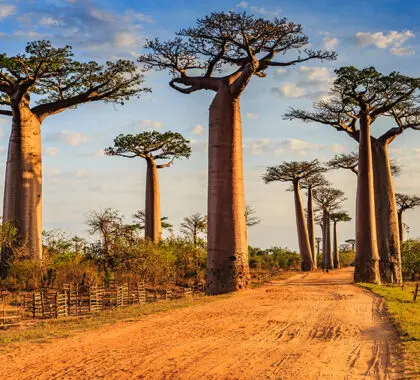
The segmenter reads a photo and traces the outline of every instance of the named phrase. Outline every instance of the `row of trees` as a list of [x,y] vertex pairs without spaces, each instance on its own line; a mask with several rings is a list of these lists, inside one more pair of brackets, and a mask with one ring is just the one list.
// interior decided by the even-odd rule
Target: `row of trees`
[[[265,78],[272,67],[293,67],[300,63],[314,60],[329,61],[337,58],[334,52],[309,49],[309,41],[301,26],[285,19],[267,20],[236,12],[217,12],[196,21],[196,26],[180,30],[174,39],[163,42],[157,39],[147,41],[148,54],[140,55],[139,62],[143,69],[165,70],[173,76],[168,85],[180,93],[189,94],[201,90],[213,91],[215,96],[210,106],[209,127],[207,293],[214,294],[247,288],[250,278],[249,271],[242,159],[242,138],[240,99],[252,77]],[[143,78],[133,62],[121,60],[100,65],[95,62],[79,62],[74,59],[70,47],[54,48],[47,40],[27,44],[26,53],[10,57],[5,54],[0,56],[0,105],[6,106],[0,114],[13,116],[7,163],[3,218],[16,224],[20,242],[28,244],[34,258],[42,259],[41,227],[42,167],[40,127],[46,117],[88,102],[103,101],[123,104],[127,100],[149,90],[143,86]],[[353,67],[345,67],[335,71],[337,75],[328,100],[316,103],[314,112],[291,109],[284,118],[318,122],[345,132],[359,143],[357,214],[357,254],[355,281],[379,282],[381,277],[385,281],[400,281],[401,275],[397,215],[387,146],[406,129],[416,129],[419,125],[418,89],[420,80],[395,73],[383,76],[373,68],[359,70]],[[190,153],[188,142],[178,134],[168,131],[164,138],[152,133],[139,136],[118,136],[106,154],[144,158],[147,162],[147,174],[145,224],[146,236],[154,242],[160,239],[160,221],[158,168],[170,166],[174,158],[188,157]],[[313,228],[309,227],[308,236],[300,234],[299,242],[304,270],[313,270]],[[379,138],[372,137],[369,129],[378,117],[393,117],[397,125]],[[307,178],[299,174],[293,181],[298,224],[301,231],[305,224],[299,196],[299,181]],[[2,252],[2,266],[6,267],[10,252],[5,246]],[[39,100],[36,106],[31,105],[31,94]],[[167,160],[162,164],[155,162],[160,159]],[[131,149],[133,141],[138,151]],[[382,257],[379,270],[379,253]]]

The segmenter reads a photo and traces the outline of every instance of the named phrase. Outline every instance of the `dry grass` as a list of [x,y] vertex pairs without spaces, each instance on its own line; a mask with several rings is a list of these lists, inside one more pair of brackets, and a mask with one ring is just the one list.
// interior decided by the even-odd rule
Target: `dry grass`
[[413,292],[416,284],[406,284],[403,290],[401,287],[381,285],[365,284],[359,284],[363,287],[381,296],[385,299],[392,322],[397,329],[402,339],[405,353],[406,365],[409,374],[409,378],[420,378],[420,294],[417,299],[417,302],[413,302]]

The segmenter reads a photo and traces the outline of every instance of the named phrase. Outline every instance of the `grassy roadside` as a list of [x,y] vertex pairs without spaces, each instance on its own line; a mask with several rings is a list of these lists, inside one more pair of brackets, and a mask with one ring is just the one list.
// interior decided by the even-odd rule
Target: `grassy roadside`
[[405,285],[403,290],[399,287],[395,287],[382,285],[366,284],[359,284],[360,286],[369,290],[380,296],[384,297],[391,320],[399,333],[403,343],[405,354],[405,362],[409,378],[420,378],[420,295],[417,299],[417,302],[412,302],[414,288],[414,284]]
[[209,297],[203,296],[197,296],[168,301],[163,301],[139,305],[135,305],[124,308],[117,308],[79,317],[71,317],[60,319],[36,320],[27,320],[21,327],[4,330],[0,330],[0,351],[7,350],[10,343],[27,342],[36,342],[41,343],[46,342],[52,339],[61,338],[72,336],[77,333],[98,328],[105,325],[113,324],[119,322],[133,322],[144,316],[192,306],[201,305],[220,299],[230,297],[232,294]]

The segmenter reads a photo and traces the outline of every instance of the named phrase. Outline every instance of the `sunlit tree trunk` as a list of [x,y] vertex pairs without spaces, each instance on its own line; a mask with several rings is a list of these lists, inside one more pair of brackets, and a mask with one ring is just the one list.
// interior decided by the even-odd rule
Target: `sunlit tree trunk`
[[217,294],[244,289],[249,286],[250,277],[248,261],[248,247],[246,226],[242,155],[242,134],[239,97],[232,96],[228,83],[221,85],[210,107],[209,134],[208,200],[208,248],[207,271],[207,294]]
[[299,247],[302,263],[301,267],[303,271],[309,271],[313,270],[312,254],[311,249],[305,216],[301,196],[301,192],[299,183],[300,182],[296,181],[293,183],[294,193],[295,209]]
[[315,235],[314,231],[315,231],[314,221],[313,202],[312,188],[310,185],[308,188],[307,211],[307,225],[309,240],[311,248],[312,257],[313,265],[313,269],[316,270],[317,268],[317,254],[315,248]]
[[372,155],[370,133],[370,120],[366,109],[362,114],[360,121],[359,155],[358,176],[356,211],[356,253],[354,279],[357,282],[380,283],[379,260],[375,212],[374,185]]
[[146,191],[145,218],[145,238],[157,244],[161,239],[162,232],[160,210],[160,195],[159,184],[158,169],[156,163],[153,159],[147,158]]
[[400,243],[398,223],[398,215],[390,163],[388,151],[388,143],[372,138],[371,137],[374,173],[375,201],[376,222],[378,246],[380,259],[380,272],[382,282],[393,282],[400,283],[402,278]]
[[333,223],[333,253],[334,267],[335,269],[339,269],[340,268],[339,251],[338,244],[337,227],[337,223],[335,220]]
[[401,247],[403,245],[404,241],[404,231],[403,220],[402,216],[403,212],[404,211],[400,210],[398,212],[398,220],[399,234]]
[[324,247],[325,251],[323,255],[324,257],[324,268],[329,270],[334,268],[333,267],[333,255],[331,241],[331,230],[330,219],[329,215],[328,210],[323,210],[323,233],[325,244],[324,242]]
[[[38,261],[42,260],[42,172],[41,139],[41,122],[30,110],[28,104],[30,99],[25,99],[20,102],[12,105],[13,116],[12,121],[12,128],[9,143],[6,167],[3,212],[3,220],[12,222],[18,228],[18,243],[24,245],[33,259]],[[4,254],[6,262],[8,254],[7,250]]]

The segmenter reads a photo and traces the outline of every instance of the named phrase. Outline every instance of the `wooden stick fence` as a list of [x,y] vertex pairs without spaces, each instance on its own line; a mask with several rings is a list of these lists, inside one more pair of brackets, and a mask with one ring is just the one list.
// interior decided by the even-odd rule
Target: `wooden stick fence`
[[[155,293],[153,297],[148,297],[144,282],[129,284],[117,284],[111,281],[108,286],[96,285],[89,286],[64,284],[62,290],[46,289],[36,292],[30,293],[25,295],[23,304],[23,308],[27,316],[34,318],[60,318],[75,315],[85,315],[91,313],[95,313],[105,309],[126,307],[130,305],[139,304],[156,301],[159,299]],[[188,297],[202,290],[202,286],[186,287],[177,293],[173,290],[167,290],[164,295],[164,299],[169,300],[182,297]]]
[[20,310],[17,308],[0,308],[0,327],[6,327],[15,326],[19,324],[21,320]]

